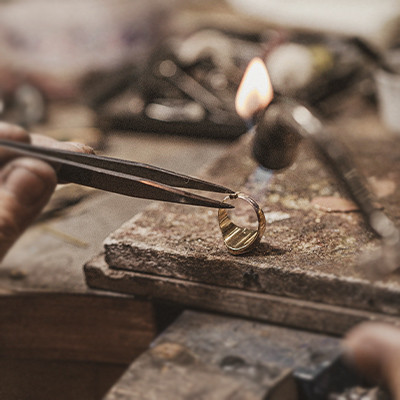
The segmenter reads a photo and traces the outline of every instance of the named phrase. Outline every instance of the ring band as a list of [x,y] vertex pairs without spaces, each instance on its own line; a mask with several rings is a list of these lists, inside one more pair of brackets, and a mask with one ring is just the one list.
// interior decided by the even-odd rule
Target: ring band
[[230,200],[240,199],[244,200],[250,204],[256,212],[258,221],[258,229],[254,230],[237,226],[229,219],[227,209],[218,209],[218,220],[224,242],[230,253],[236,255],[242,254],[252,250],[258,245],[265,231],[266,225],[266,220],[263,211],[255,201],[250,197],[242,193],[237,192],[237,193],[226,196],[223,200],[223,202]]

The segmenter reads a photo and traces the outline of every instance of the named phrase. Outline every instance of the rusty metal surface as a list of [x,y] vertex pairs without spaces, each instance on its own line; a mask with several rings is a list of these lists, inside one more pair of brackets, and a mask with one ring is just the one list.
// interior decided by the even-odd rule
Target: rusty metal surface
[[310,400],[325,399],[329,392],[339,392],[346,387],[359,383],[358,379],[340,360],[340,340],[333,338],[298,330],[292,330],[260,323],[202,313],[186,311],[160,336],[155,340],[150,349],[133,363],[125,374],[109,393],[106,399],[151,399],[155,398],[176,399],[291,399],[301,398]]
[[[335,181],[306,145],[302,147],[297,162],[283,173],[274,175],[268,184],[263,180],[259,180],[254,161],[250,157],[250,136],[246,136],[233,146],[228,152],[204,172],[203,177],[252,195],[264,209],[268,223],[265,236],[256,252],[245,256],[236,257],[229,254],[223,245],[214,211],[166,205],[155,205],[122,226],[105,241],[106,260],[110,267],[232,288],[278,295],[396,315],[400,304],[400,278],[397,272],[379,281],[371,281],[365,277],[362,269],[356,267],[361,253],[377,248],[380,243],[367,229],[359,213],[351,212],[328,213],[313,206],[312,201],[314,197],[329,196],[346,197]],[[400,217],[398,204],[400,197],[400,147],[399,140],[368,138],[368,130],[381,129],[376,120],[371,119],[364,136],[365,124],[354,130],[352,138],[347,143],[354,152],[356,161],[367,178],[394,181],[395,187],[392,193],[380,199],[382,205],[390,216],[397,222]],[[362,139],[355,139],[359,133]]]

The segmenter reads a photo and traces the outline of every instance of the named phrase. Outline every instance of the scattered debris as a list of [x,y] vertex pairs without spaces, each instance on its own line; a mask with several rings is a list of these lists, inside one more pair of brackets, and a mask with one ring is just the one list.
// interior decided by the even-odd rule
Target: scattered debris
[[344,212],[342,213],[359,211],[358,207],[355,203],[350,200],[344,198],[332,196],[325,196],[323,197],[316,197],[312,199],[311,204],[316,208],[322,211],[329,212]]
[[59,238],[63,241],[77,247],[84,248],[85,248],[89,247],[89,243],[59,230],[49,225],[43,225],[42,228],[45,231]]
[[13,280],[22,280],[26,278],[27,277],[27,273],[25,270],[19,269],[12,269],[9,274],[9,278]]
[[368,177],[368,181],[373,191],[377,198],[383,198],[388,196],[394,193],[396,189],[396,185],[394,181],[390,179],[381,178],[383,179],[381,179],[374,176]]
[[265,213],[265,216],[267,223],[271,223],[280,221],[285,220],[290,218],[290,214],[282,212],[276,211],[278,212],[271,212]]

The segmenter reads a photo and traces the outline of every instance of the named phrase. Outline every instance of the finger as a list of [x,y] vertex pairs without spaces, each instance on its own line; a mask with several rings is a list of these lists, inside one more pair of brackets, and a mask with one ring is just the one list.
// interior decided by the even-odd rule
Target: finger
[[46,163],[39,160],[27,158],[17,158],[6,165],[0,172],[0,261],[8,250],[16,240],[24,231],[40,212],[49,199],[56,185],[56,175],[54,169]]
[[[29,135],[23,128],[0,121],[0,138],[2,139],[16,141],[20,142],[29,143],[30,139]],[[0,147],[0,166],[3,165],[11,159],[19,155],[11,150],[7,150]]]
[[365,323],[358,326],[349,332],[344,342],[345,353],[347,357],[362,373],[371,378],[386,383],[392,392],[395,399],[400,400],[400,329],[390,325],[374,323]]
[[[81,143],[75,142],[61,142],[46,136],[38,134],[31,134],[31,140],[34,145],[52,148],[71,151],[76,152],[90,154],[94,154],[94,150],[90,147]],[[58,172],[59,168],[58,164],[52,164],[53,168]],[[69,183],[63,180],[59,180],[59,183]]]
[[30,135],[32,144],[45,147],[54,148],[71,151],[90,154],[94,154],[94,150],[90,147],[84,144],[76,142],[61,142],[49,137],[39,134],[32,133]]

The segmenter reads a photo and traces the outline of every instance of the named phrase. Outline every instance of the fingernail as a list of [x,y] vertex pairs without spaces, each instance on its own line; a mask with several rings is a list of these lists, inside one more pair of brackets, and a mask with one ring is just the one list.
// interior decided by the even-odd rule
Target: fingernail
[[5,170],[2,178],[3,182],[3,188],[7,190],[14,195],[20,204],[27,206],[34,205],[43,199],[49,192],[49,185],[44,181],[42,177],[24,166],[17,166],[11,165],[9,169]]
[[73,150],[84,153],[89,154],[94,154],[94,149],[89,146],[82,143],[76,142],[65,142],[65,144],[71,147],[71,150]]

